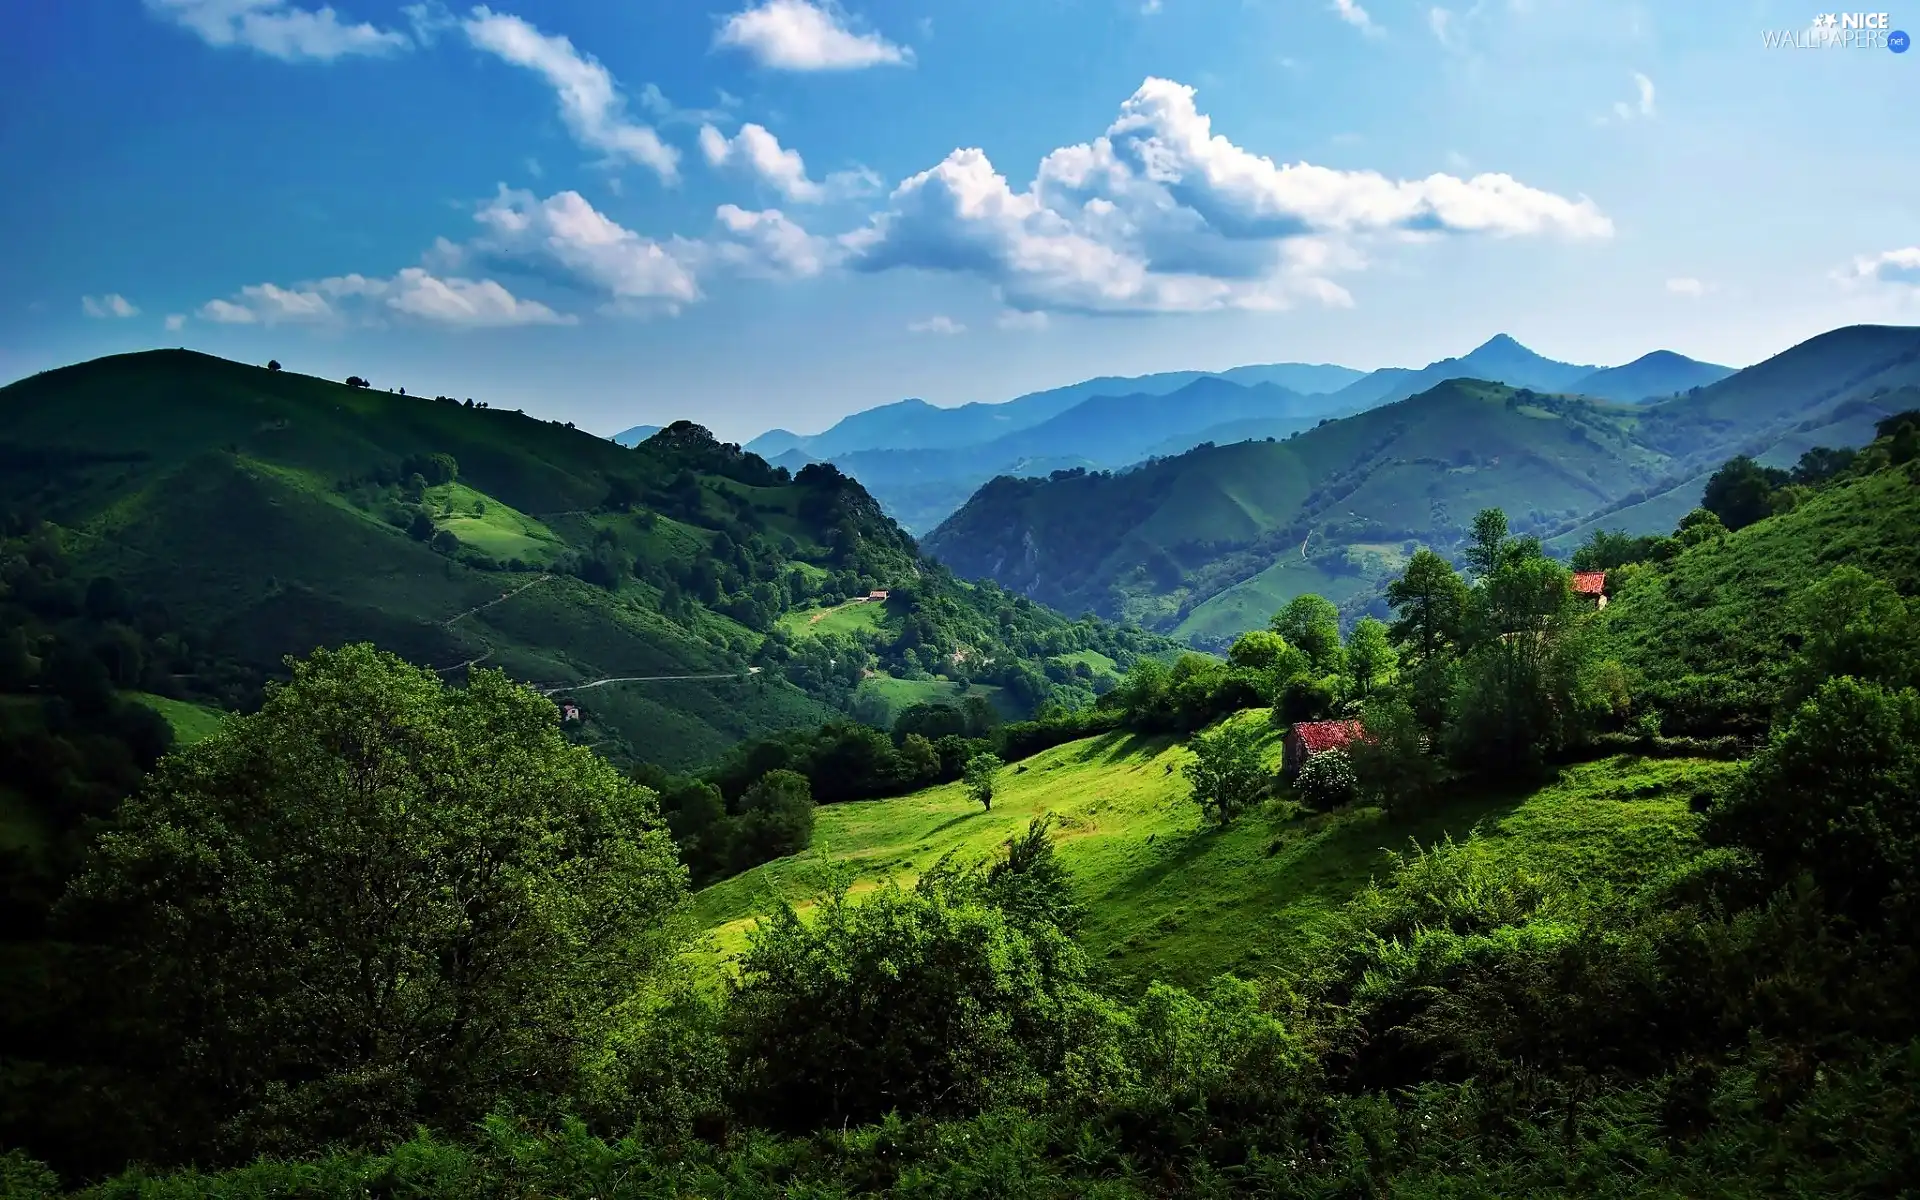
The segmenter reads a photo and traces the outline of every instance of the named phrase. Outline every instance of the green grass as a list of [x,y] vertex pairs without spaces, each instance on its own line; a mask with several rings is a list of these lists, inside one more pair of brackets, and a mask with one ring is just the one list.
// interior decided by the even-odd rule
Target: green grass
[[149,693],[128,693],[127,697],[158,712],[171,725],[177,746],[191,745],[216,732],[223,726],[229,714],[208,706],[159,696]]
[[885,603],[866,600],[846,602],[827,609],[796,609],[781,615],[777,622],[793,637],[817,636],[831,634],[850,636],[879,630],[885,622],[888,607]]
[[549,527],[504,503],[458,482],[430,488],[425,496],[435,516],[437,528],[451,532],[463,543],[504,562],[517,558],[534,565],[545,565],[566,551],[567,546]]
[[1053,661],[1069,667],[1084,663],[1095,675],[1106,674],[1118,675],[1122,674],[1116,661],[1110,657],[1097,651],[1083,650],[1070,653],[1053,656]]
[[1316,592],[1338,605],[1373,586],[1362,576],[1329,573],[1313,561],[1302,559],[1292,550],[1285,557],[1259,573],[1215,595],[1193,609],[1172,632],[1175,637],[1230,638],[1252,629],[1264,628],[1275,613],[1296,596]]
[[[857,894],[889,879],[908,884],[947,851],[985,857],[1039,814],[1055,815],[1060,856],[1089,912],[1082,940],[1123,988],[1158,978],[1195,985],[1226,969],[1253,974],[1313,955],[1332,915],[1389,864],[1388,852],[1483,830],[1476,852],[1508,856],[1579,881],[1630,883],[1669,862],[1693,837],[1689,795],[1736,768],[1719,762],[1618,758],[1569,769],[1558,781],[1535,792],[1458,798],[1419,818],[1392,819],[1368,807],[1302,817],[1280,802],[1218,830],[1205,824],[1180,771],[1191,752],[1170,740],[1113,734],[1059,746],[1005,770],[991,811],[983,810],[955,783],[900,798],[820,808],[812,848],[704,889],[695,898],[696,916],[722,963],[744,947],[752,921],[784,898],[803,907],[825,880],[829,861],[850,875]],[[1277,764],[1278,736],[1268,733],[1265,753]],[[1265,722],[1264,711],[1237,718]]]
[[993,685],[973,684],[964,692],[957,682],[944,679],[909,680],[877,673],[862,681],[857,694],[862,698],[875,698],[886,706],[888,724],[904,710],[917,704],[958,704],[970,695],[979,695],[988,699],[1004,717],[1012,715],[1005,708],[1004,689]]

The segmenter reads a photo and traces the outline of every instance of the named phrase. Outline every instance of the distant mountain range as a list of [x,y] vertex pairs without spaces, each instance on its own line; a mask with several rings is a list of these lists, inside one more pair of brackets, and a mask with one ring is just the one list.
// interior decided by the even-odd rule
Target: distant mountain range
[[1201,445],[1287,437],[1325,421],[1405,399],[1452,378],[1472,378],[1548,392],[1572,391],[1628,402],[1679,392],[1724,377],[1730,370],[1663,351],[1613,370],[1549,360],[1503,333],[1466,354],[1416,369],[1386,368],[1370,372],[1328,364],[1283,363],[1240,367],[1218,372],[1180,371],[1129,378],[1103,377],[998,403],[939,408],[914,398],[855,413],[817,436],[770,430],[744,447],[792,470],[825,459],[859,480],[907,530],[920,535],[934,528],[986,482],[1000,475],[1043,476],[1065,469],[1107,470],[1132,466],[1150,458],[1177,455]]
[[1209,643],[1261,624],[1290,597],[1311,590],[1355,606],[1372,601],[1382,580],[1419,544],[1451,550],[1478,508],[1502,506],[1521,530],[1573,540],[1594,526],[1644,532],[1666,529],[1698,501],[1707,475],[1735,453],[1789,465],[1811,445],[1861,445],[1879,416],[1920,406],[1920,328],[1864,326],[1835,330],[1737,373],[1666,353],[1607,370],[1554,363],[1505,338],[1419,371],[1377,372],[1313,402],[1364,409],[1277,440],[1215,445],[1117,473],[1075,472],[1046,479],[995,478],[923,540],[923,547],[966,578],[988,578],[1065,611],[1092,610]]
[[611,440],[618,444],[631,448],[637,446],[660,431],[662,427],[655,425],[636,425],[613,435]]

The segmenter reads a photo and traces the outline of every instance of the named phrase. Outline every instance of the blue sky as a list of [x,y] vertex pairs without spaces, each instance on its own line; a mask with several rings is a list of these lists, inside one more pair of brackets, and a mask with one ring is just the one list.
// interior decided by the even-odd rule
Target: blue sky
[[[0,380],[105,353],[167,345],[519,407],[603,432],[687,416],[739,440],[776,425],[811,433],[850,411],[914,394],[940,404],[997,399],[1090,376],[1287,360],[1416,366],[1506,332],[1559,359],[1612,364],[1661,347],[1741,366],[1837,324],[1920,321],[1920,166],[1907,129],[1920,104],[1920,55],[1873,46],[1768,50],[1764,31],[1805,33],[1817,15],[1801,4],[1703,1],[1659,6],[1589,0],[841,0],[498,0],[486,7],[347,0],[96,0],[11,7],[0,47],[0,228]],[[1920,30],[1920,9],[1889,22]]]

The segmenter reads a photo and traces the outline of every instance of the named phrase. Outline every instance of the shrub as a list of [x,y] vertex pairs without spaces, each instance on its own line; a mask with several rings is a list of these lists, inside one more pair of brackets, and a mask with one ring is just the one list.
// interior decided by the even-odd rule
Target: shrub
[[1356,792],[1357,782],[1351,757],[1343,749],[1330,749],[1310,756],[1302,766],[1294,781],[1295,790],[1309,807],[1323,811],[1338,807],[1352,800]]

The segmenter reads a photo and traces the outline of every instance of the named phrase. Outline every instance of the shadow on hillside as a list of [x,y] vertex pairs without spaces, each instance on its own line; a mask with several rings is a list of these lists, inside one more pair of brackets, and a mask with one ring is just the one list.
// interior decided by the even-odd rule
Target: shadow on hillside
[[956,826],[977,818],[985,814],[989,810],[982,809],[968,811],[956,815],[929,830],[924,833],[923,838],[932,838]]
[[1127,732],[1104,735],[1095,745],[1088,748],[1080,757],[1079,761],[1113,763],[1135,756],[1150,758],[1157,755],[1175,740],[1169,735]]

